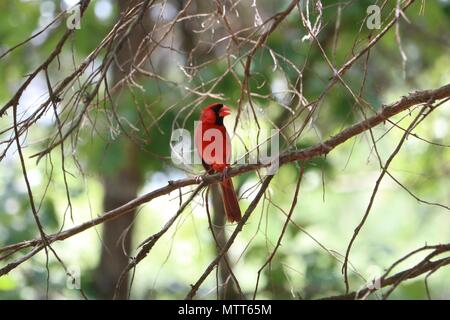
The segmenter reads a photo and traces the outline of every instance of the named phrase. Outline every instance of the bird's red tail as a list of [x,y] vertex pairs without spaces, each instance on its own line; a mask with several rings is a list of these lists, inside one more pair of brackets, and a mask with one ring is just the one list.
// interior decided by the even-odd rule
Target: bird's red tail
[[229,222],[237,222],[241,220],[241,213],[236,193],[233,186],[231,179],[224,179],[220,184],[223,202],[226,215]]

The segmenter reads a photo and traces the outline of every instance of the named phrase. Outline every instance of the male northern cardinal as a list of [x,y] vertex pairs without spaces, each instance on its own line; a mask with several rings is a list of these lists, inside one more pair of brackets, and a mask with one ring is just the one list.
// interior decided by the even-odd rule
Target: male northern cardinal
[[[201,115],[199,124],[196,129],[196,133],[195,142],[204,167],[208,173],[213,173],[222,172],[229,167],[231,156],[231,145],[229,136],[223,123],[224,117],[230,114],[230,108],[219,103],[214,103],[203,109]],[[236,193],[233,186],[231,179],[226,177],[219,183],[226,215],[229,222],[241,221],[241,214]]]

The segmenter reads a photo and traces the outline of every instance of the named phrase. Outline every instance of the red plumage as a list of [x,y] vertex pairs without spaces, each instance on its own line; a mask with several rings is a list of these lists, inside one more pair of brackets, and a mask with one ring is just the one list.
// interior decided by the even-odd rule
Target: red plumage
[[[208,173],[222,172],[225,168],[229,167],[231,156],[231,145],[229,136],[223,123],[223,118],[230,114],[230,108],[219,103],[214,103],[203,109],[201,115],[200,122],[196,129],[195,143],[204,167]],[[238,202],[237,196],[230,178],[225,178],[220,183],[220,188],[226,215],[229,222],[241,221],[241,213]]]

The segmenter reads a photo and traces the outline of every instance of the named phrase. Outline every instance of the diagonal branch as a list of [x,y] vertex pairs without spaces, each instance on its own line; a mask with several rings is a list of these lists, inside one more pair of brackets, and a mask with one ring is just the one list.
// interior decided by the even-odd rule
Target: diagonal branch
[[121,274],[116,284],[116,288],[114,294],[113,299],[116,299],[118,296],[119,289],[129,271],[134,268],[148,255],[150,251],[159,239],[166,233],[188,205],[190,204],[195,197],[200,191],[204,187],[201,183],[194,191],[191,195],[180,207],[176,213],[164,226],[161,230],[146,239],[139,247],[142,247],[135,257],[132,257],[130,261]]
[[[446,257],[433,261],[429,259],[443,253],[450,251],[450,244],[442,244],[440,245],[430,245],[424,246],[409,253],[405,256],[395,262],[389,267],[376,285],[370,284],[359,290],[341,295],[333,296],[322,298],[324,300],[345,300],[364,299],[369,295],[384,287],[392,286],[388,292],[384,297],[385,297],[402,282],[411,279],[416,278],[426,273],[433,272],[442,267],[450,264],[450,257]],[[421,261],[412,267],[403,271],[397,273],[389,277],[386,276],[399,264],[417,253],[432,249],[434,250]]]
[[350,251],[354,242],[360,231],[364,225],[368,217],[379,189],[379,187],[391,163],[398,153],[409,134],[416,126],[425,116],[424,113],[426,106],[425,106],[414,119],[411,123],[408,128],[404,133],[397,146],[390,156],[386,162],[386,164],[382,167],[382,171],[377,180],[370,198],[370,200],[365,212],[360,222],[355,229],[347,248],[343,265],[342,270],[344,277],[344,281],[347,294],[349,291],[348,266]]
[[[417,91],[406,96],[395,102],[388,105],[382,106],[381,110],[373,116],[357,123],[351,126],[325,141],[308,148],[292,151],[287,151],[281,154],[279,158],[279,164],[282,165],[297,161],[304,161],[328,154],[332,150],[341,144],[354,137],[378,125],[391,117],[404,111],[413,106],[423,104],[430,104],[438,100],[450,97],[450,83],[434,90]],[[75,235],[95,226],[110,220],[116,219],[130,212],[137,207],[159,197],[184,187],[195,185],[200,183],[196,177],[190,177],[173,181],[169,181],[167,185],[161,188],[156,189],[125,204],[101,215],[94,219],[59,233],[47,236],[48,243],[60,240],[63,240]],[[238,166],[232,168],[227,172],[227,176],[231,177],[235,176],[269,166],[269,164],[258,163]],[[43,243],[40,238],[21,242],[0,248],[0,253],[8,252],[13,250],[39,246]],[[203,179],[205,186],[222,180],[222,174],[218,174],[204,176]],[[11,269],[2,268],[0,271],[0,276],[8,273]],[[21,262],[26,261],[21,258]]]
[[267,176],[264,180],[259,191],[247,209],[245,213],[233,232],[226,244],[222,248],[220,252],[212,262],[208,266],[200,277],[194,285],[191,285],[191,289],[185,298],[190,301],[195,295],[200,286],[212,271],[217,265],[222,258],[232,245],[238,234],[242,229],[244,225],[256,207],[259,201],[264,194],[274,176]]

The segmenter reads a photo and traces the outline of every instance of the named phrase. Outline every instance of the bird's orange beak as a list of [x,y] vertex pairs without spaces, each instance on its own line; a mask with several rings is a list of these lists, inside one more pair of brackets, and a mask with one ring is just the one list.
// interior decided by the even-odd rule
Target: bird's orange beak
[[231,109],[227,106],[224,105],[220,110],[219,115],[219,116],[224,117],[230,115],[231,111]]

